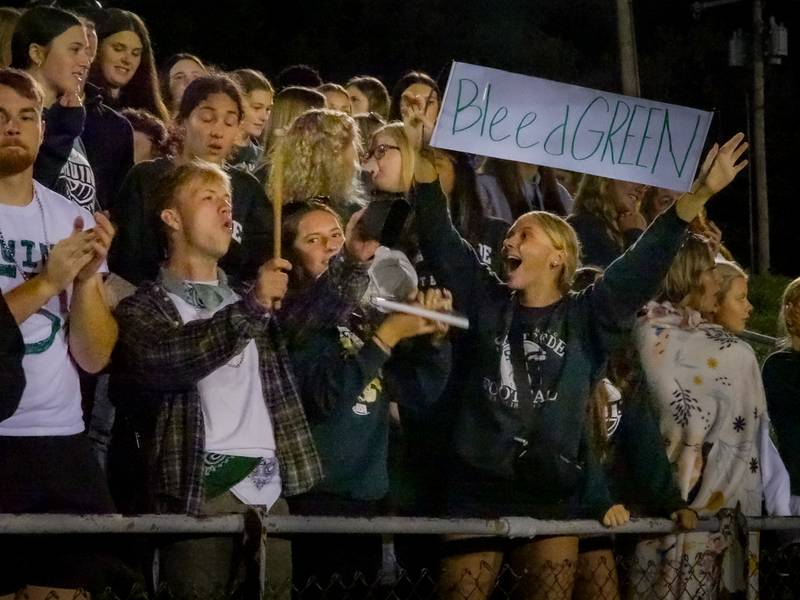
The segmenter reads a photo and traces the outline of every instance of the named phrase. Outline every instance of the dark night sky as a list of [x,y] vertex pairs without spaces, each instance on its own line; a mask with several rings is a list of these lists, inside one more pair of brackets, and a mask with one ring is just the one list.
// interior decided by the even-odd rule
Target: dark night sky
[[[447,66],[454,59],[611,91],[619,91],[614,0],[443,0],[411,1],[363,0],[279,3],[250,0],[228,0],[211,9],[199,8],[200,2],[123,0],[105,3],[136,11],[149,25],[158,60],[178,51],[190,51],[223,68],[256,67],[272,77],[288,64],[303,62],[317,66],[325,79],[340,82],[355,74],[375,74],[390,87],[403,72],[413,67],[446,77]],[[750,28],[751,4],[746,1],[705,11],[695,20],[689,0],[634,0],[642,93],[644,97],[716,111],[709,138],[710,143],[747,128],[746,98],[752,85],[749,70],[727,67],[727,42],[734,28]],[[767,68],[767,145],[774,270],[797,275],[796,254],[785,241],[793,234],[791,221],[785,218],[794,203],[794,190],[789,179],[792,167],[789,150],[800,147],[800,129],[792,116],[799,100],[797,54],[780,65]],[[733,186],[714,201],[708,212],[722,225],[728,245],[743,263],[749,263],[748,228],[748,180],[744,172]],[[775,15],[789,28],[790,53],[799,34],[793,18],[800,0],[764,0],[766,16]]]

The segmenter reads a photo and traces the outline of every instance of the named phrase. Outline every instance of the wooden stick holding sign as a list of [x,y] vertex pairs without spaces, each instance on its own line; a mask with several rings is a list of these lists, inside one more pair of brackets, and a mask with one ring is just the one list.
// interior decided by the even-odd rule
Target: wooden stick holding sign
[[278,153],[274,153],[271,176],[272,178],[272,198],[271,198],[273,209],[273,258],[281,258],[282,250],[282,210],[284,198],[283,189],[283,161]]

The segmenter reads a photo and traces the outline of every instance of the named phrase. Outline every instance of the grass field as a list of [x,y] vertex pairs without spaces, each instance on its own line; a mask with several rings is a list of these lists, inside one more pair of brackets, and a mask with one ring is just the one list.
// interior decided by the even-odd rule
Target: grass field
[[[778,335],[777,326],[780,303],[784,288],[791,281],[790,277],[771,275],[751,275],[749,283],[749,294],[750,300],[754,307],[748,326],[749,330],[771,336]],[[761,362],[774,349],[763,344],[753,344],[754,349],[758,355]]]

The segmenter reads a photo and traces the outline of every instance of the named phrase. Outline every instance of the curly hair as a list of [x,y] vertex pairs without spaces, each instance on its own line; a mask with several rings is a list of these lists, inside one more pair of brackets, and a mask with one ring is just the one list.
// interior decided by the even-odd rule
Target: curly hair
[[[346,211],[345,205],[355,203],[362,204],[363,192],[358,176],[357,158],[360,154],[360,141],[355,122],[350,116],[340,112],[326,109],[311,109],[297,117],[286,132],[276,141],[270,156],[272,166],[267,184],[267,195],[273,199],[283,197],[284,203],[316,197],[329,197],[333,207],[341,214]],[[349,146],[354,150],[354,161],[349,163],[344,156]],[[282,196],[276,188],[281,185]]]

